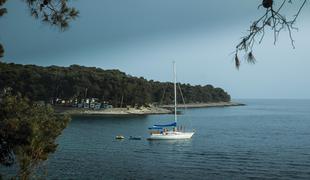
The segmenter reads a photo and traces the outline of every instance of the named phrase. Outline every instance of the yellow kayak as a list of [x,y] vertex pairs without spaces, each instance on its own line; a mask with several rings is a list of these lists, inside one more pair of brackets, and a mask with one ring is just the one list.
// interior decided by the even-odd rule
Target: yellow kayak
[[117,139],[124,139],[125,137],[121,135],[118,135],[114,138]]

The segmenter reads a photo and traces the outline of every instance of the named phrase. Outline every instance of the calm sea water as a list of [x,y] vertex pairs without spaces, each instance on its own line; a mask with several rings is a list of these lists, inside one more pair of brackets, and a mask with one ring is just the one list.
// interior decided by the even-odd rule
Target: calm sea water
[[[167,141],[147,141],[148,132],[147,128],[156,123],[166,123],[173,120],[173,116],[169,115],[136,116],[126,117],[75,117],[59,139],[59,150],[48,160],[48,178],[53,179],[310,179],[310,100],[241,100],[248,106],[217,108],[188,109],[185,114],[179,117],[181,123],[187,125],[188,129],[192,128],[197,131],[191,140]],[[117,140],[113,139],[119,134],[126,136],[141,136],[143,140]]]

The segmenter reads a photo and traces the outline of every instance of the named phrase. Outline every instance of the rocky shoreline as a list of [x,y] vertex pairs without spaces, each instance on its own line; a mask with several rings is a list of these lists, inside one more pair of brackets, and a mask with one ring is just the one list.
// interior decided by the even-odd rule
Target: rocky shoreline
[[[219,107],[236,106],[243,106],[247,105],[242,103],[236,102],[213,102],[209,103],[196,103],[184,104],[180,104],[179,103],[178,108],[202,108],[215,107]],[[164,105],[160,107],[164,108],[172,108],[175,106],[173,105]]]
[[132,108],[114,108],[106,109],[94,110],[90,109],[76,108],[67,107],[63,108],[57,107],[55,108],[54,108],[56,113],[60,114],[79,115],[103,115],[101,116],[108,115],[142,115],[161,114],[170,114],[173,112],[170,110],[165,108],[153,107]]
[[[96,110],[79,108],[69,107],[60,107],[58,106],[54,107],[56,113],[61,114],[66,114],[80,116],[86,115],[86,116],[90,115],[107,116],[105,115],[111,116],[132,115],[140,115],[169,114],[173,113],[173,105],[162,105],[164,106],[156,107],[152,106],[152,107],[130,108],[116,108],[104,109]],[[200,103],[182,104],[178,105],[178,108],[202,108],[217,107],[238,106],[243,106],[246,104],[234,102],[217,102],[215,103]]]

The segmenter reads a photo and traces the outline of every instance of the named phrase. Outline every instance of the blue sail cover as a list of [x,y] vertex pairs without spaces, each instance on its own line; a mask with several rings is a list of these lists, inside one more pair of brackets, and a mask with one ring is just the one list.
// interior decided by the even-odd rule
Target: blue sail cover
[[162,130],[164,128],[160,127],[152,126],[154,127],[150,127],[147,129],[152,130]]
[[178,125],[176,124],[178,123],[174,122],[170,124],[160,125],[153,125],[156,127],[170,127]]
[[178,124],[175,122],[174,122],[170,124],[158,125],[153,125],[153,127],[148,128],[150,129],[155,129],[159,130],[164,128],[165,127],[174,127]]

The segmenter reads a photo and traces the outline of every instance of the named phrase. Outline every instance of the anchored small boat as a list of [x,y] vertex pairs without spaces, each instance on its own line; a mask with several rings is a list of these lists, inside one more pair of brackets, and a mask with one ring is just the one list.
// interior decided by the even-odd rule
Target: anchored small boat
[[132,136],[131,135],[129,139],[132,140],[141,140],[142,138],[138,136],[139,137]]
[[121,135],[117,135],[115,138],[115,139],[119,139],[120,140],[125,138],[125,137]]
[[182,127],[178,127],[177,124],[177,101],[176,74],[176,69],[175,62],[173,62],[174,80],[174,122],[169,124],[157,125],[153,125],[153,126],[149,128],[150,132],[150,138],[149,136],[148,140],[170,140],[185,139],[189,139],[193,136],[195,132],[194,131],[190,132],[185,132],[185,128],[181,126]]

